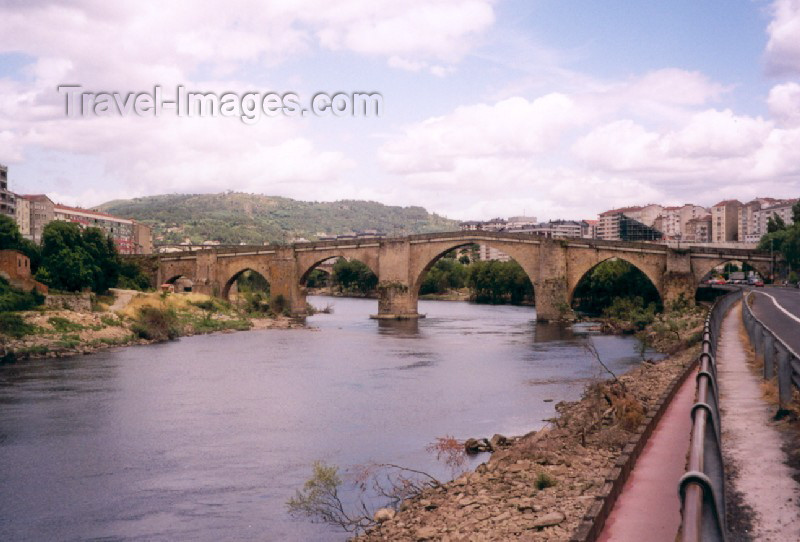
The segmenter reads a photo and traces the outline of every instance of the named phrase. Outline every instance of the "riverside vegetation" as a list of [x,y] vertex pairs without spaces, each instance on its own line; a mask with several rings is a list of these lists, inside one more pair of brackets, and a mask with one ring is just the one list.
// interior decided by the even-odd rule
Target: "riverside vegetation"
[[[267,283],[258,281],[260,275],[247,273],[241,277],[236,305],[207,296],[195,294],[162,294],[132,290],[115,290],[115,287],[145,289],[149,287],[149,279],[136,265],[121,259],[111,239],[97,228],[80,229],[77,224],[55,221],[45,226],[41,247],[22,239],[15,222],[0,215],[0,249],[17,249],[30,257],[32,270],[36,279],[48,285],[51,293],[81,295],[74,292],[91,291],[91,313],[43,306],[44,297],[35,291],[25,292],[18,290],[0,276],[0,361],[7,362],[35,357],[52,357],[91,352],[107,347],[168,340],[192,334],[274,327],[292,327],[298,325],[286,316],[286,303],[281,296],[270,297]],[[129,301],[117,303],[111,292],[115,292]]]

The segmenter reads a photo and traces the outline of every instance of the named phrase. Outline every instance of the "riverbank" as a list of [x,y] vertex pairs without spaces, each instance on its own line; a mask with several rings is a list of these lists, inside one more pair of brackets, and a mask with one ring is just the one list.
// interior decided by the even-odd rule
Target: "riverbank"
[[174,314],[174,338],[221,332],[226,333],[250,330],[304,328],[304,323],[282,315],[271,317],[255,317],[243,313],[228,304],[201,294],[163,294],[120,291],[111,304],[95,303],[91,312],[44,308],[16,313],[20,319],[13,330],[4,330],[0,335],[0,363],[39,358],[52,358],[88,354],[115,347],[157,343],[138,329],[140,311],[147,308]]
[[488,462],[448,483],[426,491],[403,504],[397,514],[356,539],[360,542],[385,540],[400,541],[437,540],[453,542],[518,540],[569,541],[576,534],[585,518],[607,493],[609,481],[616,479],[627,446],[641,429],[641,425],[657,409],[659,399],[685,372],[699,354],[699,346],[692,345],[655,364],[644,363],[615,380],[599,381],[588,386],[582,399],[576,402],[562,402],[556,405],[558,416],[545,428],[514,440],[512,445],[493,454]]

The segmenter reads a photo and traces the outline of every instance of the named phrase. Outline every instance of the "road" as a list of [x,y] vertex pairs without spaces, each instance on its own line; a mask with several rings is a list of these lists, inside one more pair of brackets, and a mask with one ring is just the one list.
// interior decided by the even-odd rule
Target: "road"
[[793,288],[773,287],[775,288],[761,288],[755,289],[756,293],[752,308],[755,315],[783,341],[798,354],[800,354],[800,290]]

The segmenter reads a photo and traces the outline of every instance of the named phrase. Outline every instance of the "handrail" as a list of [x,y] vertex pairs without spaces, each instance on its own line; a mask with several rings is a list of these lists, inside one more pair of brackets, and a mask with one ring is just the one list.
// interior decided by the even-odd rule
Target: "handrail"
[[800,356],[753,313],[749,303],[755,293],[751,291],[745,296],[743,304],[743,318],[746,330],[753,346],[756,356],[763,360],[763,378],[768,380],[777,376],[778,384],[779,408],[782,412],[787,409],[792,399],[793,386],[800,388]]
[[726,540],[724,476],[724,466],[721,449],[721,434],[716,371],[716,359],[721,323],[730,307],[742,297],[741,289],[727,294],[717,300],[707,315],[704,325],[699,371],[696,378],[697,384],[696,402],[692,408],[692,428],[687,471],[679,482],[682,515],[681,538],[684,542],[717,542]]

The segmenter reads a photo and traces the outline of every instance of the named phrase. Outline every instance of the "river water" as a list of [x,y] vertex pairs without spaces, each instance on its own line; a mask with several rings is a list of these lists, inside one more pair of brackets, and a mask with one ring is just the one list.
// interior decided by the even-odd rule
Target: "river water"
[[446,477],[447,471],[425,448],[439,436],[488,437],[495,433],[517,435],[542,427],[558,401],[577,399],[587,382],[604,374],[582,345],[591,340],[606,363],[621,373],[641,360],[635,338],[599,335],[584,328],[537,324],[532,308],[476,305],[454,302],[420,301],[420,310],[429,316],[418,322],[378,322],[367,317],[377,311],[377,301],[339,298],[309,298],[317,307],[332,303],[335,313],[316,315],[308,320],[314,330],[272,330],[192,337],[165,344],[118,349],[87,356],[26,362],[0,367],[0,540],[345,540],[346,535],[332,527],[289,518],[284,504],[309,475],[315,459],[347,468],[372,461],[402,464]]

